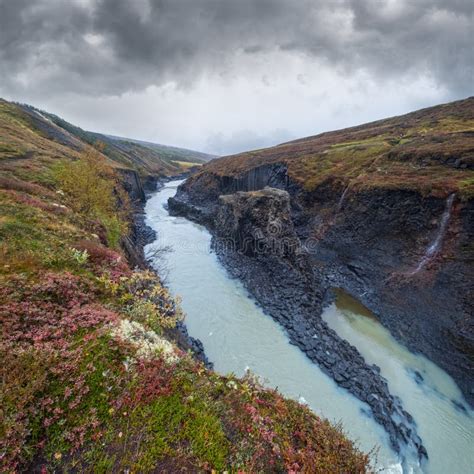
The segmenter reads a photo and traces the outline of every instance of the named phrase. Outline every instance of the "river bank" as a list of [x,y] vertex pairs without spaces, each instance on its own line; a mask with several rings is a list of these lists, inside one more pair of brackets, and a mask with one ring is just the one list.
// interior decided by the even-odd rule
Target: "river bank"
[[[122,247],[123,247],[130,265],[136,268],[153,271],[159,278],[163,276],[154,270],[150,264],[150,257],[145,256],[145,247],[153,242],[157,239],[157,232],[146,223],[146,217],[145,208],[147,200],[155,193],[164,187],[166,183],[174,179],[185,179],[190,173],[182,173],[178,175],[170,177],[150,178],[146,180],[139,192],[137,192],[135,187],[127,189],[131,198],[136,197],[132,202],[133,209],[130,225],[130,233],[122,241]],[[196,359],[204,363],[207,368],[212,369],[213,365],[208,359],[206,355],[201,341],[190,336],[184,321],[177,321],[176,326],[165,330],[166,336],[175,342],[178,347],[185,351],[190,351]]]

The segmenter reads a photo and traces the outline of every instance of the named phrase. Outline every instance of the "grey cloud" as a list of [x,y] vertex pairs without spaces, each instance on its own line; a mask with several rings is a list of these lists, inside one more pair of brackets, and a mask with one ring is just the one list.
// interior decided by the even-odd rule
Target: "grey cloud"
[[[235,69],[237,74],[246,74],[238,68],[242,55],[257,56],[276,50],[291,51],[320,59],[347,73],[363,68],[376,79],[403,77],[407,72],[429,75],[440,85],[449,89],[454,97],[472,94],[473,72],[473,6],[471,0],[400,0],[396,2],[384,0],[165,0],[99,0],[83,1],[39,0],[33,3],[27,0],[0,0],[0,92],[70,92],[89,95],[117,95],[170,81],[186,87],[203,75]],[[94,35],[98,42],[87,41],[87,35]]]
[[470,0],[466,1],[461,0],[453,1],[430,0],[392,2],[397,8],[389,9],[380,8],[386,3],[379,0],[350,0],[351,9],[354,15],[355,40],[354,47],[355,57],[362,63],[366,63],[373,67],[376,72],[385,76],[398,71],[417,70],[426,71],[440,84],[451,88],[464,95],[471,94],[474,77],[474,51],[472,47],[474,40],[474,5]]

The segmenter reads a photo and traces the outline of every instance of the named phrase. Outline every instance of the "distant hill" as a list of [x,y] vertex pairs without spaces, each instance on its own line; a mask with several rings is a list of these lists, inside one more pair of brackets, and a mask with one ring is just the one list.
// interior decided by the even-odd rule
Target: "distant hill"
[[[14,103],[0,99],[0,163],[4,165],[12,161],[36,158],[41,161],[75,156],[90,146],[96,147],[100,144],[103,153],[118,167],[135,169],[141,176],[165,176],[179,173],[194,165],[200,165],[215,157],[199,152],[126,138],[117,137],[86,131],[53,114],[38,109],[30,105]],[[39,165],[38,160],[34,160],[26,165],[35,167]]]
[[372,187],[412,189],[422,190],[424,194],[435,193],[445,194],[456,191],[463,195],[474,195],[472,172],[474,168],[474,96],[463,100],[419,110],[405,115],[299,139],[268,148],[246,152],[214,160],[200,170],[199,174],[210,174],[233,177],[238,176],[265,165],[280,164],[287,168],[288,175],[292,181],[301,185],[308,191],[313,191],[324,183],[339,183],[343,188],[350,184],[351,188]]
[[162,159],[170,161],[178,161],[196,163],[202,163],[207,162],[218,157],[218,156],[192,150],[145,141],[109,135],[93,134],[102,137],[106,136],[106,137],[112,140],[120,142],[126,142],[139,145],[150,149],[159,153]]

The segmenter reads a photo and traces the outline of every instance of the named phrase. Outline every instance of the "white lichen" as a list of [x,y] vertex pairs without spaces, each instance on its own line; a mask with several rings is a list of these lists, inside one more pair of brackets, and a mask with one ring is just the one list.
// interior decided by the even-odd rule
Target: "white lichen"
[[178,357],[175,351],[173,344],[161,337],[153,331],[147,331],[142,324],[135,321],[131,321],[127,319],[123,319],[112,330],[112,335],[119,338],[124,341],[130,343],[137,348],[137,357],[142,358],[152,358],[157,355],[162,355],[169,364],[177,361]]
[[226,385],[227,387],[235,390],[239,387],[238,386],[236,382],[232,380],[231,380],[226,383]]

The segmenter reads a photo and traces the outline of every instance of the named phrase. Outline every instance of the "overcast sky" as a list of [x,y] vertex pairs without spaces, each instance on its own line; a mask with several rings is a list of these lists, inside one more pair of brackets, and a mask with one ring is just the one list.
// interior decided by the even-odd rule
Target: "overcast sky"
[[407,112],[418,108],[474,95],[474,28],[472,0],[0,0],[0,97],[29,103],[54,113],[86,129],[186,147],[217,154],[225,154],[272,145],[287,140]]

